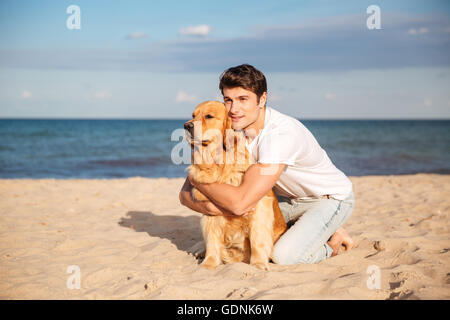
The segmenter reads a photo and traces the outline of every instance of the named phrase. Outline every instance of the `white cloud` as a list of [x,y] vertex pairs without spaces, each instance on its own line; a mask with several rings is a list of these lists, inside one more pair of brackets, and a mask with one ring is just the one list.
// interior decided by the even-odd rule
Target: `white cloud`
[[[214,32],[209,26],[184,28],[181,33],[192,35],[209,35],[205,37],[180,36],[183,40],[177,39],[150,42],[134,50],[120,50],[116,48],[90,49],[77,48],[73,50],[57,49],[30,49],[0,50],[0,67],[36,69],[57,69],[143,71],[217,72],[227,66],[245,62],[262,67],[267,72],[324,71],[365,70],[369,68],[383,69],[410,67],[449,66],[448,49],[448,34],[442,31],[449,26],[448,20],[439,15],[390,15],[382,20],[390,23],[386,26],[391,32],[384,32],[382,37],[368,37],[366,28],[354,27],[361,24],[361,14],[311,20],[313,23],[301,22],[283,27],[277,26],[265,26],[244,36],[219,38],[210,37]],[[405,38],[398,42],[398,33],[404,34]],[[382,54],[372,48],[383,48]],[[329,37],[337,33],[340,37]],[[323,98],[323,92],[319,98]]]
[[408,30],[408,34],[411,35],[419,35],[427,33],[429,31],[428,28],[422,27],[418,29],[412,28]]
[[424,105],[427,107],[431,107],[432,105],[432,99],[430,98],[425,98],[424,101]]
[[195,95],[189,94],[183,91],[178,91],[178,92],[175,99],[176,102],[193,102],[197,100],[197,98]]
[[30,91],[26,90],[24,90],[21,95],[22,98],[25,99],[30,99],[32,97],[32,93]]
[[196,36],[204,37],[208,35],[212,30],[212,27],[211,27],[207,25],[199,25],[197,26],[193,26],[187,27],[180,29],[180,33],[181,35]]
[[143,32],[135,32],[130,34],[129,34],[125,37],[128,39],[137,39],[146,38],[147,36],[147,34]]
[[324,96],[326,100],[334,100],[336,97],[336,95],[332,93],[328,92],[324,94]]

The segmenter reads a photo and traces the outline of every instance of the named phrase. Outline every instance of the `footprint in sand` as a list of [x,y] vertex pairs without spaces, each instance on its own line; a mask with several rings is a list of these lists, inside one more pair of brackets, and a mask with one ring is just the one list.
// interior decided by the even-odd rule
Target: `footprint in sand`
[[[402,299],[418,299],[414,295],[414,291],[410,288],[416,280],[420,280],[423,278],[415,272],[403,271],[397,272],[391,274],[390,282],[389,283],[391,292],[389,297],[386,299],[390,300],[395,299],[395,300]],[[416,287],[418,285],[413,285]]]
[[252,287],[245,287],[243,288],[235,289],[226,296],[226,299],[232,300],[237,299],[246,299],[252,296],[257,293],[257,289]]

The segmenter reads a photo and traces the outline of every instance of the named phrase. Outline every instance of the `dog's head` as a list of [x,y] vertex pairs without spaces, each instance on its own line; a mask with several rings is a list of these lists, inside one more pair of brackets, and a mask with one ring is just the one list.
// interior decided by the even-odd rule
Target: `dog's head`
[[226,134],[226,130],[231,128],[231,123],[225,106],[222,102],[216,101],[207,101],[198,105],[195,109],[192,115],[192,119],[188,121],[183,125],[187,133],[187,139],[193,147],[196,144],[200,144],[204,146],[211,146],[222,147]]

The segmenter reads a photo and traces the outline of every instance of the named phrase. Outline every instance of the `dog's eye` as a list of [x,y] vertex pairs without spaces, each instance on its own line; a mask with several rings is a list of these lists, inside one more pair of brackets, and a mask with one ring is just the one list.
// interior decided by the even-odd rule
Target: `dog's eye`
[[213,116],[209,114],[205,116],[206,119],[210,119],[214,117]]

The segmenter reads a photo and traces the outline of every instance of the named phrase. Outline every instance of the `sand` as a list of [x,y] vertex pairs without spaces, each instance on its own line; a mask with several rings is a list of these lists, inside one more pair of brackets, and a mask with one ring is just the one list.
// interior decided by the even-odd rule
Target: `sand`
[[0,299],[450,299],[450,175],[418,174],[414,175],[350,177],[354,185],[356,204],[353,214],[344,227],[355,240],[355,247],[351,250],[316,264],[286,266],[270,264],[271,271],[262,271],[243,263],[223,265],[212,271],[201,268],[197,259],[187,251],[202,239],[199,223],[201,215],[179,204],[178,194],[184,179],[162,179],[135,178],[106,180],[0,179]]

